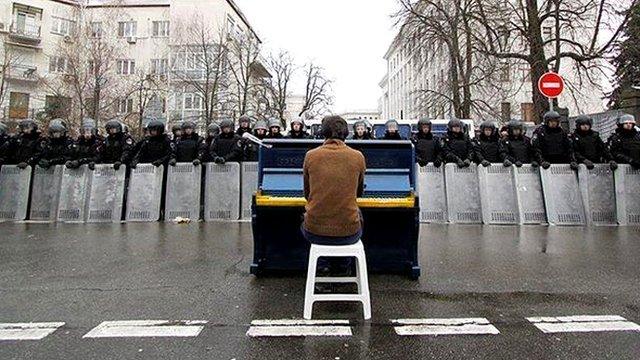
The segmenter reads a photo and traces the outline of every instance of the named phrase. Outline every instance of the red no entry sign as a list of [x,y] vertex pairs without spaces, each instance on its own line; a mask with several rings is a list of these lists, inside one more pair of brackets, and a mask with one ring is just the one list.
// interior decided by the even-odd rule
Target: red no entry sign
[[538,87],[540,92],[545,96],[549,98],[556,98],[563,92],[565,84],[563,78],[559,74],[552,72],[548,72],[541,76],[538,82]]

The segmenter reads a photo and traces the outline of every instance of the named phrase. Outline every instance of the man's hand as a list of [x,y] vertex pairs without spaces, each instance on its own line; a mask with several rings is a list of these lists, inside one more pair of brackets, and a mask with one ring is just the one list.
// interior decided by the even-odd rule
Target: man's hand
[[198,159],[194,159],[192,162],[192,163],[194,166],[198,166],[201,165],[201,161]]
[[617,162],[613,161],[610,161],[609,164],[611,170],[614,171],[618,169],[618,165]]
[[471,161],[469,159],[465,159],[463,163],[464,163],[464,167],[469,167],[471,165]]
[[48,160],[42,159],[38,162],[38,164],[39,166],[45,169],[48,169],[50,166],[50,162]]
[[29,165],[25,162],[21,162],[17,164],[17,167],[20,169],[26,169]]
[[576,162],[571,162],[570,164],[570,168],[573,170],[578,170],[579,168],[578,163]]
[[532,161],[531,164],[532,167],[535,168],[539,167],[541,165],[536,161]]
[[489,161],[485,160],[484,159],[481,163],[482,166],[487,167],[491,165],[491,163]]
[[439,160],[437,159],[433,161],[433,163],[434,167],[439,168],[442,164],[443,163]]
[[523,163],[520,161],[516,161],[515,164],[515,166],[519,168],[523,166]]
[[89,162],[88,164],[88,168],[92,171],[95,170],[95,164],[96,166],[95,162],[91,161],[93,162]]
[[158,167],[163,164],[163,161],[161,160],[156,160],[152,162],[152,165],[156,167]]
[[176,166],[177,162],[177,160],[175,159],[171,159],[168,164],[171,166]]
[[594,169],[595,166],[593,162],[587,159],[586,158],[583,162],[583,163],[587,168],[587,169],[591,170]]
[[465,165],[464,161],[460,160],[457,161],[457,166],[460,168],[464,168],[465,166]]
[[138,163],[138,161],[135,161],[135,160],[131,162],[130,165],[131,168],[134,169],[137,167]]
[[503,165],[505,167],[509,167],[513,165],[513,163],[509,160],[504,160]]
[[541,165],[542,168],[545,169],[549,169],[551,166],[552,165],[548,162],[546,161],[543,161]]
[[117,161],[113,163],[113,166],[114,170],[118,171],[119,169],[122,165],[122,163],[118,161]]
[[219,156],[214,158],[214,162],[217,164],[225,164],[226,160],[222,157]]

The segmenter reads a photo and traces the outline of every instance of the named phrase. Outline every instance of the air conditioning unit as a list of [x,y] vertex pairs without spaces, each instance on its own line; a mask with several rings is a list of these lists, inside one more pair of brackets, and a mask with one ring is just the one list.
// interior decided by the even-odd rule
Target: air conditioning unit
[[131,44],[135,44],[137,42],[137,38],[133,36],[129,37],[127,37],[127,42]]
[[72,41],[72,39],[69,35],[65,35],[64,38],[64,42],[69,43],[73,42]]

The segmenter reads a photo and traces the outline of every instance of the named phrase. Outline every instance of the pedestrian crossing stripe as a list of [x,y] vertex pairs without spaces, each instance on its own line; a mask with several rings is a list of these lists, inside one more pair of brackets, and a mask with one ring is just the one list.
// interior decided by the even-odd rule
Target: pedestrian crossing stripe
[[338,336],[343,337],[348,336],[352,336],[352,331],[348,320],[305,320],[283,319],[281,320],[256,320],[252,321],[251,325],[246,334],[248,337],[300,337],[323,336]]
[[437,319],[404,319],[390,320],[395,324],[394,329],[396,333],[401,336],[428,336],[451,335],[496,335],[500,333],[498,329],[494,326],[485,318],[441,318]]
[[579,315],[577,316],[541,317],[530,317],[526,319],[544,333],[561,333],[584,332],[600,332],[623,331],[640,331],[640,326],[620,316],[614,315]]
[[199,320],[195,321],[189,320],[129,320],[127,321],[107,321],[103,322],[83,336],[83,338],[110,338],[133,337],[195,337],[199,335],[207,321]]
[[32,340],[41,340],[66,324],[63,322],[39,322],[37,323],[0,323],[0,341],[9,341]]

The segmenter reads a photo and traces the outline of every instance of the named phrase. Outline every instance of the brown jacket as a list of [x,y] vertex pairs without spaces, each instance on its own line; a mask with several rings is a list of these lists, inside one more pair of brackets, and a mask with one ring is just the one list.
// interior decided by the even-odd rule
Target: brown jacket
[[360,152],[350,148],[342,141],[334,139],[329,139],[321,146],[308,152],[305,157],[303,169],[304,173],[304,193],[307,201],[304,225],[306,230],[316,235],[332,237],[344,237],[356,234],[361,227],[359,211],[356,198],[362,195],[366,165],[364,156]]

